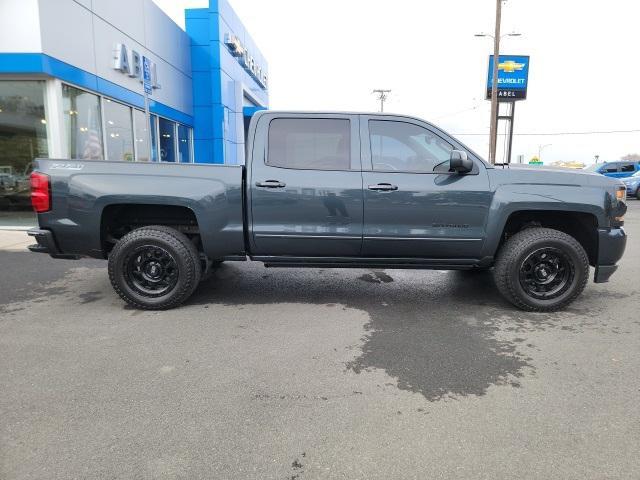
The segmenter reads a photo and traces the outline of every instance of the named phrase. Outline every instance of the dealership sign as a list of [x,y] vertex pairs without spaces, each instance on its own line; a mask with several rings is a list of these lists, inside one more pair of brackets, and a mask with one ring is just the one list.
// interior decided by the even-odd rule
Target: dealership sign
[[114,58],[113,68],[133,78],[138,78],[141,83],[145,82],[145,90],[149,80],[145,81],[145,74],[150,81],[152,89],[157,89],[162,88],[158,82],[157,71],[156,64],[147,58],[140,55],[137,51],[130,49],[124,44],[119,43],[115,45],[113,58]]
[[249,74],[265,91],[267,88],[268,79],[266,70],[262,66],[258,65],[250,51],[247,50],[237,36],[229,33],[226,33],[224,42],[231,54],[235,57],[237,57],[240,63]]
[[[497,96],[499,101],[509,101],[526,99],[527,93],[529,66],[529,56],[500,55],[498,65],[498,92]],[[493,54],[489,59],[488,73],[486,91],[487,91],[486,98],[490,100],[492,88],[494,61]]]

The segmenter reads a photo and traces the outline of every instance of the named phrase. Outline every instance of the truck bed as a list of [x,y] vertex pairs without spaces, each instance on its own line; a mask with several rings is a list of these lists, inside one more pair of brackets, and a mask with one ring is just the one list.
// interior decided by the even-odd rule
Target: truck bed
[[154,163],[136,163],[108,161],[39,159],[35,163],[35,169],[50,176],[51,184],[52,207],[49,212],[39,214],[40,229],[55,231],[55,244],[52,248],[64,252],[65,256],[88,255],[97,258],[104,258],[103,243],[108,240],[108,234],[102,226],[104,215],[152,215],[156,205],[164,209],[163,214],[168,213],[167,206],[174,207],[171,212],[176,222],[188,228],[189,221],[194,215],[200,228],[203,251],[212,259],[245,254],[243,226],[243,166]]

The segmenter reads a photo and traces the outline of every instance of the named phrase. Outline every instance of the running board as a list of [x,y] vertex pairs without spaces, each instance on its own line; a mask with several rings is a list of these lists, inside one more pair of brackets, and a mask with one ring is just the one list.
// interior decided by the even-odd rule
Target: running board
[[471,269],[475,267],[483,267],[491,264],[492,260],[488,258],[478,259],[457,259],[395,258],[325,257],[288,257],[256,256],[251,260],[263,262],[267,268],[282,267],[313,267],[336,268],[378,268],[401,269]]

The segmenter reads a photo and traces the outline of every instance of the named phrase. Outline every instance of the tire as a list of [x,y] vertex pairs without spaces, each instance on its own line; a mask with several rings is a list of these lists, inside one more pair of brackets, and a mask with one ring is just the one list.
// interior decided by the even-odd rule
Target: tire
[[133,230],[118,241],[108,257],[108,272],[111,283],[117,294],[130,305],[136,308],[148,310],[164,310],[178,306],[191,296],[201,279],[201,268],[198,251],[193,243],[182,233],[172,228],[163,226],[148,226]]
[[588,257],[584,249],[576,239],[566,233],[548,228],[527,228],[510,237],[498,253],[494,268],[494,279],[499,292],[511,303],[522,310],[544,312],[554,311],[564,308],[582,293],[588,280],[589,270]]
[[636,192],[636,199],[639,200],[640,200],[640,188],[639,186]]

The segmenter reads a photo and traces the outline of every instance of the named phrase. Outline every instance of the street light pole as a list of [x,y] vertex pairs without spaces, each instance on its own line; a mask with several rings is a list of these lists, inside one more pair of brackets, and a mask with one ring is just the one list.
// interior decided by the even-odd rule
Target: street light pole
[[553,145],[551,144],[545,144],[543,145],[539,145],[538,154],[538,159],[540,162],[542,161],[541,156],[542,150],[547,147]]
[[388,97],[388,94],[392,91],[389,89],[374,89],[372,93],[376,93],[378,94],[378,98],[380,101],[380,112],[384,112],[384,103]]
[[496,0],[496,11],[495,22],[494,45],[493,68],[492,77],[491,100],[490,138],[489,153],[489,160],[491,164],[495,164],[496,157],[497,137],[497,132],[498,100],[497,96],[498,86],[498,71],[500,44],[501,10],[502,0]]

